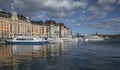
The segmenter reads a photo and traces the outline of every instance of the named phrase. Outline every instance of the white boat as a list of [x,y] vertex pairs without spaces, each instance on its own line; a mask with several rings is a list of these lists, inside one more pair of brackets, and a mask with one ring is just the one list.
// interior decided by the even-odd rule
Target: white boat
[[57,43],[57,42],[56,38],[48,38],[49,43]]
[[37,37],[31,36],[18,36],[16,37],[12,40],[7,40],[7,43],[10,44],[32,44],[30,45],[39,44],[43,44],[44,43],[42,39]]
[[70,40],[75,41],[76,41],[76,42],[80,40],[78,38],[74,38]]
[[102,38],[100,39],[85,39],[85,41],[101,41],[105,39]]
[[85,41],[100,41],[104,40],[104,38],[97,36],[89,36],[85,38]]
[[73,41],[73,39],[69,38],[60,38],[65,42]]
[[43,40],[42,41],[46,44],[50,43],[49,42],[48,38],[39,38]]

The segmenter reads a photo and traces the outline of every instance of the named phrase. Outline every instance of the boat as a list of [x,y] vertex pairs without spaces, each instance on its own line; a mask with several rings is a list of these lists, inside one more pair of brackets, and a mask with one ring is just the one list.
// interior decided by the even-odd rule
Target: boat
[[105,40],[103,38],[99,39],[94,39],[96,38],[92,39],[94,38],[90,39],[86,38],[88,39],[85,39],[85,41],[100,41]]
[[49,42],[48,38],[41,38],[39,39],[43,39],[41,40],[45,43],[43,44],[49,44]]
[[57,42],[56,38],[48,38],[49,43],[53,44],[51,43],[57,43]]
[[69,42],[74,40],[70,38],[69,38],[63,38],[61,39],[65,42]]
[[44,44],[44,43],[43,39],[37,37],[31,36],[16,36],[15,38],[11,40],[7,40],[7,44],[24,44],[31,45],[40,44]]
[[97,36],[89,36],[85,38],[85,41],[100,41],[104,40],[104,38]]

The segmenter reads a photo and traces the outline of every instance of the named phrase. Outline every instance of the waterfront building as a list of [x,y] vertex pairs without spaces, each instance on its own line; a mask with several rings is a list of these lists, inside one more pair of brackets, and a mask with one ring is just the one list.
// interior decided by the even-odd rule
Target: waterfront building
[[59,23],[60,29],[60,37],[63,38],[65,37],[65,31],[66,25],[65,27],[64,23]]
[[63,38],[72,38],[72,30],[71,29],[66,27],[64,24],[65,23],[59,23],[60,29],[60,37]]
[[13,38],[18,34],[22,34],[20,33],[27,34],[31,34],[31,28],[32,26],[29,20],[25,17],[21,15],[17,15],[17,13],[12,11],[12,13],[4,12],[5,11],[0,11],[0,38],[5,38],[3,39],[9,38]]
[[47,37],[52,38],[59,38],[59,34],[60,30],[59,26],[55,21],[51,20],[48,21],[47,19],[45,23],[47,27]]
[[10,26],[11,18],[9,18],[13,15],[11,13],[3,12],[5,11],[0,11],[0,38],[5,38],[9,36],[11,31]]
[[32,25],[32,35],[34,36],[47,37],[46,28],[46,24],[45,26],[44,22],[40,21],[35,22],[37,21],[31,21]]
[[0,11],[0,38],[5,39],[10,39],[15,37],[19,34],[20,36],[20,34],[24,34],[32,36],[48,37],[51,38],[49,37],[56,38],[60,38],[58,37],[63,38],[70,37],[68,38],[72,37],[72,33],[71,29],[66,27],[64,24],[65,23],[59,24],[52,20],[46,20],[45,22],[39,21],[35,22],[37,21],[30,21],[29,18],[22,15],[16,14],[18,13],[13,10],[15,9],[12,9],[11,13],[3,11]]
[[67,28],[67,36],[68,38],[72,38],[72,30],[69,28]]
[[46,37],[46,33],[47,35],[46,30],[46,26],[45,25],[40,23],[39,25],[39,23],[31,22],[28,17],[22,16],[24,15],[19,15],[14,11],[13,11],[10,13],[2,11],[0,11],[0,38],[6,39],[10,38],[14,38],[16,35],[21,34],[25,34],[33,36],[37,36]]

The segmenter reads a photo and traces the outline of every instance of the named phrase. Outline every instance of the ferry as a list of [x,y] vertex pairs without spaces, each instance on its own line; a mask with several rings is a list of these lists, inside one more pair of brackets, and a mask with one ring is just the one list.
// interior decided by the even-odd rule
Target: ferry
[[100,39],[96,38],[92,38],[90,39],[86,38],[85,41],[101,41],[105,39],[102,38],[98,38]]
[[30,36],[17,36],[12,40],[7,40],[7,44],[16,44],[14,45],[19,44],[21,45],[22,44],[32,45],[43,44],[44,44],[44,40],[38,37]]
[[97,36],[90,36],[86,38],[85,37],[85,41],[100,41],[104,40],[104,38]]

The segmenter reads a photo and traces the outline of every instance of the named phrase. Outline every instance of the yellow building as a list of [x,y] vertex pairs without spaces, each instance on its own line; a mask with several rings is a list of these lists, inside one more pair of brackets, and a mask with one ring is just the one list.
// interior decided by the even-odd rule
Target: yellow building
[[43,37],[47,37],[47,31],[46,33],[47,28],[46,30],[46,25],[41,21],[39,21],[35,22],[37,21],[31,21],[32,25],[32,35]]
[[5,13],[7,12],[0,11],[0,38],[5,38],[9,37],[11,30],[11,25],[10,27],[11,19],[10,17],[13,16],[9,13]]
[[9,39],[7,38],[13,38],[18,34],[25,34],[33,36],[37,36],[46,37],[46,26],[42,24],[41,25],[38,21],[37,23],[32,22],[27,18],[21,15],[19,15],[15,12],[14,11],[11,13],[6,12],[2,11],[0,11],[0,38],[2,38],[7,39],[5,38]]

